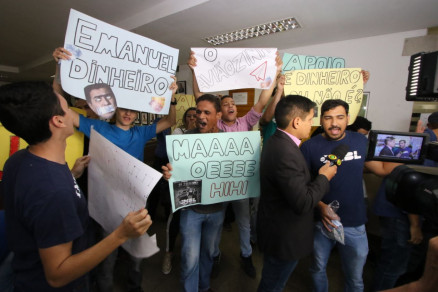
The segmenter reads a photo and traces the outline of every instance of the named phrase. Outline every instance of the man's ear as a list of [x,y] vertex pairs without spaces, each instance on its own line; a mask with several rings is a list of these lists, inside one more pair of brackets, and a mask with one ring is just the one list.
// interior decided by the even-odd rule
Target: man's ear
[[60,128],[65,127],[64,118],[65,117],[58,115],[54,115],[56,116],[52,116],[52,118],[50,120],[50,124],[51,124],[55,127]]
[[347,125],[349,125],[350,117],[349,113],[347,116]]
[[301,120],[299,117],[296,117],[291,120],[291,125],[293,129],[297,129],[300,126]]
[[220,111],[218,112],[217,113],[217,119],[221,119],[222,115],[222,112]]

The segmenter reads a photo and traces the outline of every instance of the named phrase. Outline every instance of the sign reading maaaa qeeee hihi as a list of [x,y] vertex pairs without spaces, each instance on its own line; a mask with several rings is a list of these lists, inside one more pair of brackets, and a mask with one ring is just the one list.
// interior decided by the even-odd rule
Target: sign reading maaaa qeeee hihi
[[251,197],[258,197],[260,193],[259,177],[260,143],[260,133],[256,131],[243,132],[177,135],[166,136],[167,153],[173,169],[169,184],[173,211],[178,209],[197,204],[211,204],[234,200],[245,199]]

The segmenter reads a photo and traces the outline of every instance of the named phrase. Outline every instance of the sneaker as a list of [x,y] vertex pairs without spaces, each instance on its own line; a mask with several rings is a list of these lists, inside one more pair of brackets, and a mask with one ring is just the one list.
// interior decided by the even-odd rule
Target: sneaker
[[213,264],[212,268],[211,277],[213,279],[217,278],[217,277],[219,273],[219,268],[221,257],[221,253],[219,253],[219,255],[213,258]]
[[242,267],[245,272],[249,277],[254,278],[256,277],[256,271],[254,265],[253,265],[251,256],[245,257],[244,258],[241,254],[242,263]]
[[162,273],[166,275],[170,273],[172,269],[172,260],[173,256],[172,253],[168,252],[166,252],[163,259],[162,266]]

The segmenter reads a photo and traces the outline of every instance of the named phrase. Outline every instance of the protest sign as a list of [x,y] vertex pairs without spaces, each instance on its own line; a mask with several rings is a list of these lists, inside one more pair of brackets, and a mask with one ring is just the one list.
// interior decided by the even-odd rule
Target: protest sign
[[285,86],[284,90],[286,95],[292,94],[306,96],[317,104],[317,111],[313,120],[313,126],[320,125],[321,106],[323,102],[329,99],[339,99],[343,100],[349,104],[350,123],[355,120],[361,106],[363,95],[363,79],[360,68],[344,68],[342,69],[326,69],[298,70],[290,71],[285,73]]
[[[111,232],[117,228],[128,213],[145,207],[148,196],[163,174],[158,172],[113,144],[93,129],[92,128],[90,138],[89,154],[91,158],[88,168],[89,215],[93,218],[101,225],[106,232]],[[134,257],[141,258],[149,257],[159,251],[156,241],[155,235],[151,236],[145,234],[138,238],[129,240],[121,246]]]
[[171,75],[175,74],[178,58],[178,50],[155,41],[116,27],[71,9],[65,40],[64,47],[73,54],[71,60],[61,60],[61,80],[63,89],[73,96],[86,99],[84,88],[89,85],[103,83],[108,84],[112,91],[111,97],[116,100],[107,106],[113,108],[117,106],[134,110],[159,114],[168,114],[172,91],[168,88],[173,81]]
[[196,67],[194,69],[195,74],[198,85],[201,92],[210,92],[246,88],[256,88],[267,89],[276,78],[276,63],[275,61],[277,49],[273,48],[191,48],[197,61]]
[[282,58],[283,64],[282,71],[285,72],[295,70],[315,69],[336,68],[345,68],[345,59],[337,57],[324,57],[320,56],[298,55],[294,54],[284,53]]
[[173,212],[181,208],[198,204],[210,204],[259,196],[260,191],[259,180],[260,136],[258,131],[243,132],[175,135],[166,136],[167,154],[173,169],[169,184]]

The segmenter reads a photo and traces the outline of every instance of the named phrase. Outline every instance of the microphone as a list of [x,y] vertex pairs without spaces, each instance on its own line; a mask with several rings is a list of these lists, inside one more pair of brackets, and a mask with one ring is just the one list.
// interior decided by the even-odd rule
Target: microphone
[[336,165],[339,166],[341,165],[342,161],[349,150],[349,146],[345,144],[342,144],[334,148],[332,154],[329,154],[327,157],[330,162],[330,166]]

